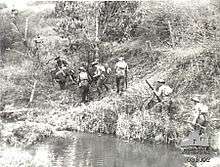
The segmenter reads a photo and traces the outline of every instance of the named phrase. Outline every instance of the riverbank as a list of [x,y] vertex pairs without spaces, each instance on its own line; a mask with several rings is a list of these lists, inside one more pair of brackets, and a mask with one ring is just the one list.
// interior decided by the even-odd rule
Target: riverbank
[[[40,141],[51,135],[56,131],[61,131],[65,130],[104,134],[112,134],[126,140],[135,140],[143,142],[166,143],[173,143],[178,144],[180,140],[186,136],[191,127],[190,125],[185,123],[187,118],[185,115],[190,114],[191,106],[190,98],[192,94],[202,90],[203,94],[203,102],[206,102],[210,109],[209,115],[213,118],[218,118],[219,102],[219,98],[217,80],[212,83],[210,87],[203,87],[209,84],[210,79],[217,79],[215,73],[211,67],[215,67],[215,61],[218,62],[218,59],[210,59],[216,56],[211,54],[207,48],[200,48],[195,49],[189,48],[188,50],[184,49],[169,50],[169,52],[157,54],[160,64],[154,64],[155,71],[148,74],[149,66],[143,62],[149,55],[144,53],[138,62],[135,62],[130,72],[133,78],[129,83],[129,87],[121,96],[116,94],[114,91],[107,93],[107,96],[100,100],[92,101],[88,104],[75,107],[74,104],[64,103],[70,93],[71,95],[71,90],[68,90],[56,92],[57,100],[37,101],[34,107],[20,107],[6,106],[5,110],[0,113],[1,118],[8,121],[14,122],[14,126],[8,128],[7,126],[1,131],[4,141],[10,141],[9,144],[14,145],[26,145],[33,144],[39,140]],[[148,79],[150,83],[155,83],[162,75],[174,89],[173,102],[174,119],[170,121],[168,115],[163,115],[155,108],[147,109],[146,105],[152,95],[151,92],[145,83],[145,79]],[[184,74],[186,79],[183,84],[181,79],[174,78],[180,76],[182,67],[187,62],[190,64],[185,67],[185,71],[190,70],[194,70],[194,78],[204,77],[204,71],[208,75],[213,72],[212,76],[203,80],[204,84],[195,89],[195,85],[200,81],[191,82],[192,78],[189,76],[189,71]],[[194,65],[194,60],[191,56],[196,56],[198,61],[205,59],[210,65],[201,72],[198,65]],[[209,121],[209,132],[211,136],[214,129],[219,128],[219,123],[215,121]],[[133,75],[138,71],[139,66],[145,69],[137,75]],[[31,134],[29,133],[33,133],[33,141],[27,140]],[[7,129],[10,129],[11,133],[7,133]],[[215,92],[210,93],[214,88]],[[20,136],[16,133],[20,131]],[[168,64],[169,60],[173,62]],[[181,88],[179,83],[182,83]],[[175,55],[176,59],[173,58]],[[192,88],[194,89],[192,93]]]
[[36,144],[31,147],[23,149],[19,148],[11,147],[0,147],[0,165],[2,166],[6,165],[12,167],[25,166],[40,167],[38,166],[46,167],[67,166],[65,167],[73,166],[77,167],[78,166],[89,167],[89,166],[128,167],[135,167],[133,166],[145,167],[146,165],[150,167],[154,166],[161,167],[171,167],[169,166],[181,167],[184,161],[184,157],[181,153],[174,149],[169,148],[164,145],[159,145],[145,144],[138,142],[125,142],[111,135],[105,135],[99,136],[95,134],[82,133],[78,132],[70,132],[64,131],[66,137],[62,138],[50,138],[45,141],[41,143]]

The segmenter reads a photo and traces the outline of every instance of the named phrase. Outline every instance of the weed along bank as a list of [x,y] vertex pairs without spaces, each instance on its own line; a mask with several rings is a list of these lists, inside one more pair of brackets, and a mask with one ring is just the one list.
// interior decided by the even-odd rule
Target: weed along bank
[[61,166],[70,167],[86,166],[131,167],[135,166],[182,167],[193,166],[202,167],[206,166],[211,167],[219,166],[219,136],[220,120],[219,107],[220,89],[219,85],[220,59],[218,19],[220,15],[217,1],[213,0],[198,2],[194,0],[190,3],[176,0],[150,1],[93,1],[89,2],[79,1],[40,1],[10,2],[3,0],[0,4],[0,49],[0,162],[1,166]]

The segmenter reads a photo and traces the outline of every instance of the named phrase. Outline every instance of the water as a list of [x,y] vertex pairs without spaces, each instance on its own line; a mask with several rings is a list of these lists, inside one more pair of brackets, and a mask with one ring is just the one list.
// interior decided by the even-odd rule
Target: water
[[[13,151],[9,151],[9,156],[13,162],[14,158],[19,158],[17,154],[22,157],[28,158],[31,163],[37,166],[43,166],[66,167],[183,167],[184,159],[180,152],[171,149],[161,145],[153,146],[149,144],[134,143],[128,143],[120,140],[114,137],[106,135],[102,136],[80,133],[68,133],[65,138],[51,139],[41,144],[38,144],[27,150],[21,150],[21,149],[14,151],[16,155],[13,155]],[[13,164],[19,164],[17,162]]]

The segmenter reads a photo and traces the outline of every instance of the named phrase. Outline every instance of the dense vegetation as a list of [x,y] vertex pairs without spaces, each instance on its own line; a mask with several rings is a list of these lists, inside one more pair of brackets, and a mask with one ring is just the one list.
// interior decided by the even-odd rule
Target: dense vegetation
[[[3,22],[0,22],[1,44],[1,56],[4,67],[0,69],[1,76],[0,81],[1,105],[8,112],[0,114],[2,118],[30,122],[14,128],[14,133],[24,129],[22,144],[27,141],[28,130],[32,124],[38,126],[37,122],[51,125],[57,130],[74,130],[103,133],[111,133],[126,139],[135,139],[143,141],[153,141],[157,140],[164,141],[163,137],[182,139],[190,127],[184,123],[187,114],[189,115],[192,105],[189,99],[195,94],[200,94],[203,102],[210,106],[210,118],[218,118],[220,109],[219,102],[220,94],[219,81],[220,66],[219,45],[219,7],[217,1],[207,4],[200,3],[182,4],[173,3],[169,1],[156,2],[152,0],[146,2],[126,1],[92,2],[57,2],[54,11],[44,11],[36,14],[28,11],[20,12],[15,18],[9,13],[0,13]],[[70,61],[70,66],[76,69],[81,65],[90,63],[98,56],[102,62],[109,62],[112,68],[118,56],[123,55],[130,66],[129,79],[129,87],[123,96],[117,96],[114,92],[108,93],[102,100],[90,102],[87,106],[74,107],[79,99],[76,85],[70,85],[66,91],[60,91],[57,85],[52,86],[49,73],[54,64],[52,60],[57,54]],[[143,80],[149,77],[152,84],[160,77],[163,77],[174,90],[173,97],[174,101],[175,121],[163,125],[168,118],[164,117],[153,108],[149,111],[146,107],[146,102],[152,97],[152,93]],[[34,48],[32,40],[38,32],[43,41],[37,52],[33,52]],[[214,129],[219,128],[219,124],[210,120],[209,132],[214,133]],[[33,131],[38,135],[45,130],[45,137],[51,132],[51,127]],[[7,140],[12,144],[17,138],[16,133]],[[28,33],[24,35],[27,30],[26,21],[27,15],[29,19]],[[34,99],[30,104],[30,98],[34,88]],[[33,140],[37,140],[41,137],[33,137]],[[178,137],[172,135],[178,133]],[[38,84],[33,88],[34,83]]]

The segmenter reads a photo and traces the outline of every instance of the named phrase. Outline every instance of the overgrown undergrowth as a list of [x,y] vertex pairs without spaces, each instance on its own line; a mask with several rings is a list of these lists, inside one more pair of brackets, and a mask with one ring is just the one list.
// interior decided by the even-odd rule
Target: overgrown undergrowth
[[[141,58],[133,62],[132,55],[128,61],[131,65],[130,73],[133,78],[130,82],[129,88],[120,96],[113,92],[110,93],[100,101],[93,101],[86,105],[74,107],[72,102],[67,98],[60,98],[69,95],[68,91],[56,93],[57,100],[49,99],[40,102],[43,107],[36,107],[27,112],[23,112],[22,118],[27,121],[48,124],[52,125],[57,130],[74,130],[92,133],[99,133],[114,134],[124,139],[131,140],[158,142],[172,142],[176,143],[187,134],[191,127],[185,123],[187,117],[190,113],[192,106],[190,101],[190,97],[201,92],[201,97],[205,103],[209,106],[209,114],[210,118],[208,130],[211,134],[215,129],[220,127],[219,123],[211,120],[214,118],[218,118],[220,109],[219,104],[219,78],[217,77],[219,74],[219,51],[216,50],[200,48],[194,51],[194,53],[191,48],[182,50],[181,49],[175,50],[165,53],[158,53],[152,54],[139,52]],[[146,85],[144,79],[149,77],[150,83],[155,83],[157,79],[161,77],[165,78],[169,85],[174,88],[173,100],[174,104],[173,108],[175,115],[174,119],[170,121],[168,116],[161,114],[156,108],[146,109],[146,103],[152,96],[151,90]],[[70,102],[65,103],[66,99]],[[38,100],[44,100],[38,97]],[[157,57],[156,59],[152,55]],[[76,98],[70,97],[72,99]]]

